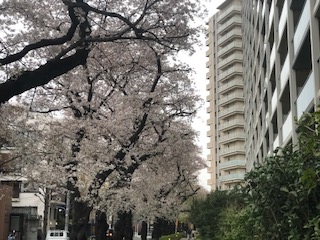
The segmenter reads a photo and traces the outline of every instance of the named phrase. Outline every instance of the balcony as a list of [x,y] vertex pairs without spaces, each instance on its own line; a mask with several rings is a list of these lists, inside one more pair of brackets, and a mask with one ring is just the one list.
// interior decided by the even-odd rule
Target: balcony
[[224,130],[233,128],[238,127],[243,127],[244,125],[244,119],[242,118],[236,118],[238,119],[234,119],[225,123],[220,124],[219,126],[219,130]]
[[231,141],[244,140],[245,138],[245,133],[243,132],[236,132],[234,133],[228,134],[220,137],[219,139],[220,143],[231,142]]
[[227,30],[231,28],[235,25],[241,26],[242,20],[241,15],[240,17],[240,13],[239,12],[239,16],[232,17],[232,18],[227,21],[223,24],[219,26],[218,31],[218,33],[220,33]]
[[273,114],[277,106],[278,96],[277,92],[277,88],[275,88],[272,98],[271,105],[272,112]]
[[207,47],[208,46],[209,46],[211,42],[211,39],[209,38],[208,37],[205,43]]
[[[275,1],[272,1],[272,4],[270,10],[269,16],[269,20],[268,25],[269,23],[268,27],[269,25],[269,29],[272,25],[274,14],[274,5]],[[270,32],[270,29],[269,30]]]
[[291,110],[287,117],[282,127],[282,132],[283,142],[285,142],[292,132],[293,128],[292,117],[292,113]]
[[234,66],[236,67],[232,67],[227,70],[220,73],[218,77],[218,80],[221,81],[228,77],[233,75],[234,74],[241,74],[242,76],[243,70],[242,66]]
[[218,22],[220,23],[224,21],[226,17],[230,15],[232,12],[236,12],[240,14],[241,14],[241,6],[236,6],[235,5],[231,6],[228,10],[224,11],[221,15],[218,16]]
[[277,149],[276,148],[280,146],[279,135],[277,135],[273,143],[273,151]]
[[305,84],[297,99],[296,103],[297,111],[297,118],[300,119],[300,118],[307,109],[311,102],[313,101],[315,92],[314,83],[314,74],[313,72],[309,75],[308,79]]
[[213,167],[208,167],[207,170],[208,173],[213,173],[213,169],[214,171]]
[[242,48],[242,41],[240,40],[236,40],[225,46],[219,50],[218,49],[218,53],[217,53],[219,57],[221,57],[225,54],[234,49],[238,49],[241,50]]
[[241,92],[236,92],[232,93],[218,100],[218,104],[221,106],[229,103],[233,101],[243,101],[243,93]]
[[239,181],[243,181],[244,179],[244,174],[246,173],[236,173],[234,174],[230,174],[224,175],[219,177],[219,180],[222,182]]
[[206,79],[210,79],[210,78],[212,74],[210,70],[206,73]]
[[226,162],[220,163],[219,168],[225,170],[230,169],[241,168],[245,168],[246,164],[246,161],[244,160],[230,160],[232,161],[228,161]]
[[233,63],[235,61],[242,62],[243,60],[243,54],[241,53],[234,53],[232,54],[226,58],[222,60],[221,59],[218,63],[218,68],[226,67],[225,66],[225,65]]
[[237,105],[236,105],[228,108],[219,112],[219,116],[221,117],[225,117],[230,116],[237,113],[237,114],[242,113],[244,113],[244,105],[239,105],[241,104]]
[[269,112],[267,112],[265,116],[265,126],[268,127],[269,125]]
[[276,52],[275,42],[272,47],[272,50],[270,56],[270,61],[269,59],[270,63],[270,69],[272,69],[275,62]]
[[261,9],[262,19],[263,19],[265,15],[265,12],[267,1],[263,1],[262,10]]
[[211,89],[212,86],[211,82],[206,85],[206,89],[207,91]]
[[310,1],[306,1],[302,14],[301,14],[299,22],[297,28],[296,28],[293,40],[294,54],[297,55],[299,49],[302,44],[304,36],[305,36],[308,29],[310,18]]
[[285,61],[282,67],[281,73],[280,76],[281,88],[281,90],[282,92],[288,80],[289,72],[290,68],[289,61],[289,55],[288,53]]
[[211,65],[212,63],[210,58],[206,63],[206,68],[209,68]]
[[242,29],[235,29],[231,31],[225,35],[218,39],[218,45],[223,45],[223,43],[225,43],[232,38],[238,37],[240,39],[242,35],[241,30]]
[[228,82],[229,83],[224,84],[219,87],[219,92],[221,93],[227,90],[235,88],[243,88],[243,80],[237,79],[235,79]]
[[240,146],[231,147],[229,148],[225,148],[220,150],[220,154],[221,156],[225,156],[225,157],[237,154],[245,154],[244,145],[242,146],[238,145]]
[[287,0],[285,0],[284,3],[281,15],[279,22],[279,27],[278,27],[279,29],[278,34],[280,40],[283,33],[287,20],[287,11],[288,13],[287,4]]

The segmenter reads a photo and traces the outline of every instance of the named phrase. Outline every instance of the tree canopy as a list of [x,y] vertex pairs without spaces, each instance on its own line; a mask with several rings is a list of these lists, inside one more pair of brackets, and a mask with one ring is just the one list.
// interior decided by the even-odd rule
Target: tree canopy
[[[119,43],[128,46],[133,46],[139,43],[143,43],[150,46],[158,52],[176,52],[182,50],[191,50],[195,41],[196,33],[196,27],[192,27],[190,23],[199,13],[200,4],[195,1],[174,1],[152,0],[121,1],[115,0],[104,1],[92,0],[88,1],[78,0],[55,0],[48,2],[13,0],[3,0],[0,5],[0,22],[2,27],[0,37],[0,103],[6,102],[13,97],[31,89],[41,86],[69,72],[73,72],[80,67],[85,65],[95,52],[99,52],[98,59],[104,59],[110,56],[107,50],[111,44],[119,47],[117,56],[121,56],[122,49]],[[143,58],[143,52],[139,51],[140,55]]]

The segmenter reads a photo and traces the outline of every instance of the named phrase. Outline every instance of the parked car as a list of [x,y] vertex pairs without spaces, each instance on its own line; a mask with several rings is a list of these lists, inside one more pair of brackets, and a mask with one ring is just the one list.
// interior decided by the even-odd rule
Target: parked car
[[69,232],[64,230],[50,230],[47,232],[46,239],[47,240],[69,240]]
[[106,235],[107,236],[107,240],[113,240],[113,233],[114,233],[113,229],[108,229]]

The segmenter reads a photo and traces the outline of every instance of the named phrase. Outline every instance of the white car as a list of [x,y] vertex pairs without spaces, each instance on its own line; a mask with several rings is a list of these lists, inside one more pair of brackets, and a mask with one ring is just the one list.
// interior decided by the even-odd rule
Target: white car
[[47,240],[69,240],[69,232],[64,230],[50,230],[47,232],[46,239]]

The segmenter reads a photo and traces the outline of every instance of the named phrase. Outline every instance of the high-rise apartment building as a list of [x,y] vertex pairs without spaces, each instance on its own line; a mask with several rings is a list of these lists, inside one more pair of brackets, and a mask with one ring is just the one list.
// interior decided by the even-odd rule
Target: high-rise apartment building
[[[209,24],[207,44],[209,48],[206,55],[210,58],[207,66],[209,70],[207,77],[210,82],[207,88],[210,93],[208,99],[210,106],[208,110],[210,117],[208,121],[210,141],[208,145],[210,152],[208,159],[211,163],[209,184],[213,189],[227,186],[223,180],[227,178],[228,168],[224,168],[227,160],[242,162],[246,159],[246,171],[250,171],[256,164],[260,164],[268,156],[272,155],[275,149],[297,141],[295,120],[300,118],[304,112],[312,112],[320,103],[320,0],[242,0],[241,4],[237,1],[227,0],[219,7],[220,11],[210,19]],[[236,144],[243,142],[245,138],[245,151],[239,151],[237,155],[224,155],[229,143]],[[233,171],[243,174],[243,166],[229,163]],[[234,117],[226,118],[225,111],[230,107],[229,103],[235,104],[232,113]],[[222,142],[231,131],[235,132],[232,142]],[[243,87],[244,98],[242,102],[238,96]],[[245,135],[240,138],[240,132],[244,125]],[[232,23],[232,19],[239,18],[240,22]],[[230,33],[225,34],[224,29],[229,29]]]
[[219,12],[209,19],[206,43],[208,47],[206,54],[208,58],[207,67],[208,69],[207,78],[209,82],[207,85],[208,96],[206,101],[210,103],[207,112],[211,115],[208,121],[209,129],[207,135],[210,140],[207,147],[209,151],[208,159],[210,163],[209,171],[210,177],[208,183],[212,190],[219,189],[229,189],[242,182],[245,174],[245,150],[244,146],[245,140],[244,123],[243,70],[242,63],[243,59],[242,38],[241,0],[227,0],[218,7]]
[[319,32],[320,0],[243,0],[242,5],[244,60],[243,58],[245,89],[245,122],[247,171],[251,170],[255,163],[262,163],[267,156],[271,155],[278,146],[282,147],[291,142],[296,143],[297,139],[295,119],[299,119],[304,112],[312,112],[319,103],[320,91],[320,36]]

